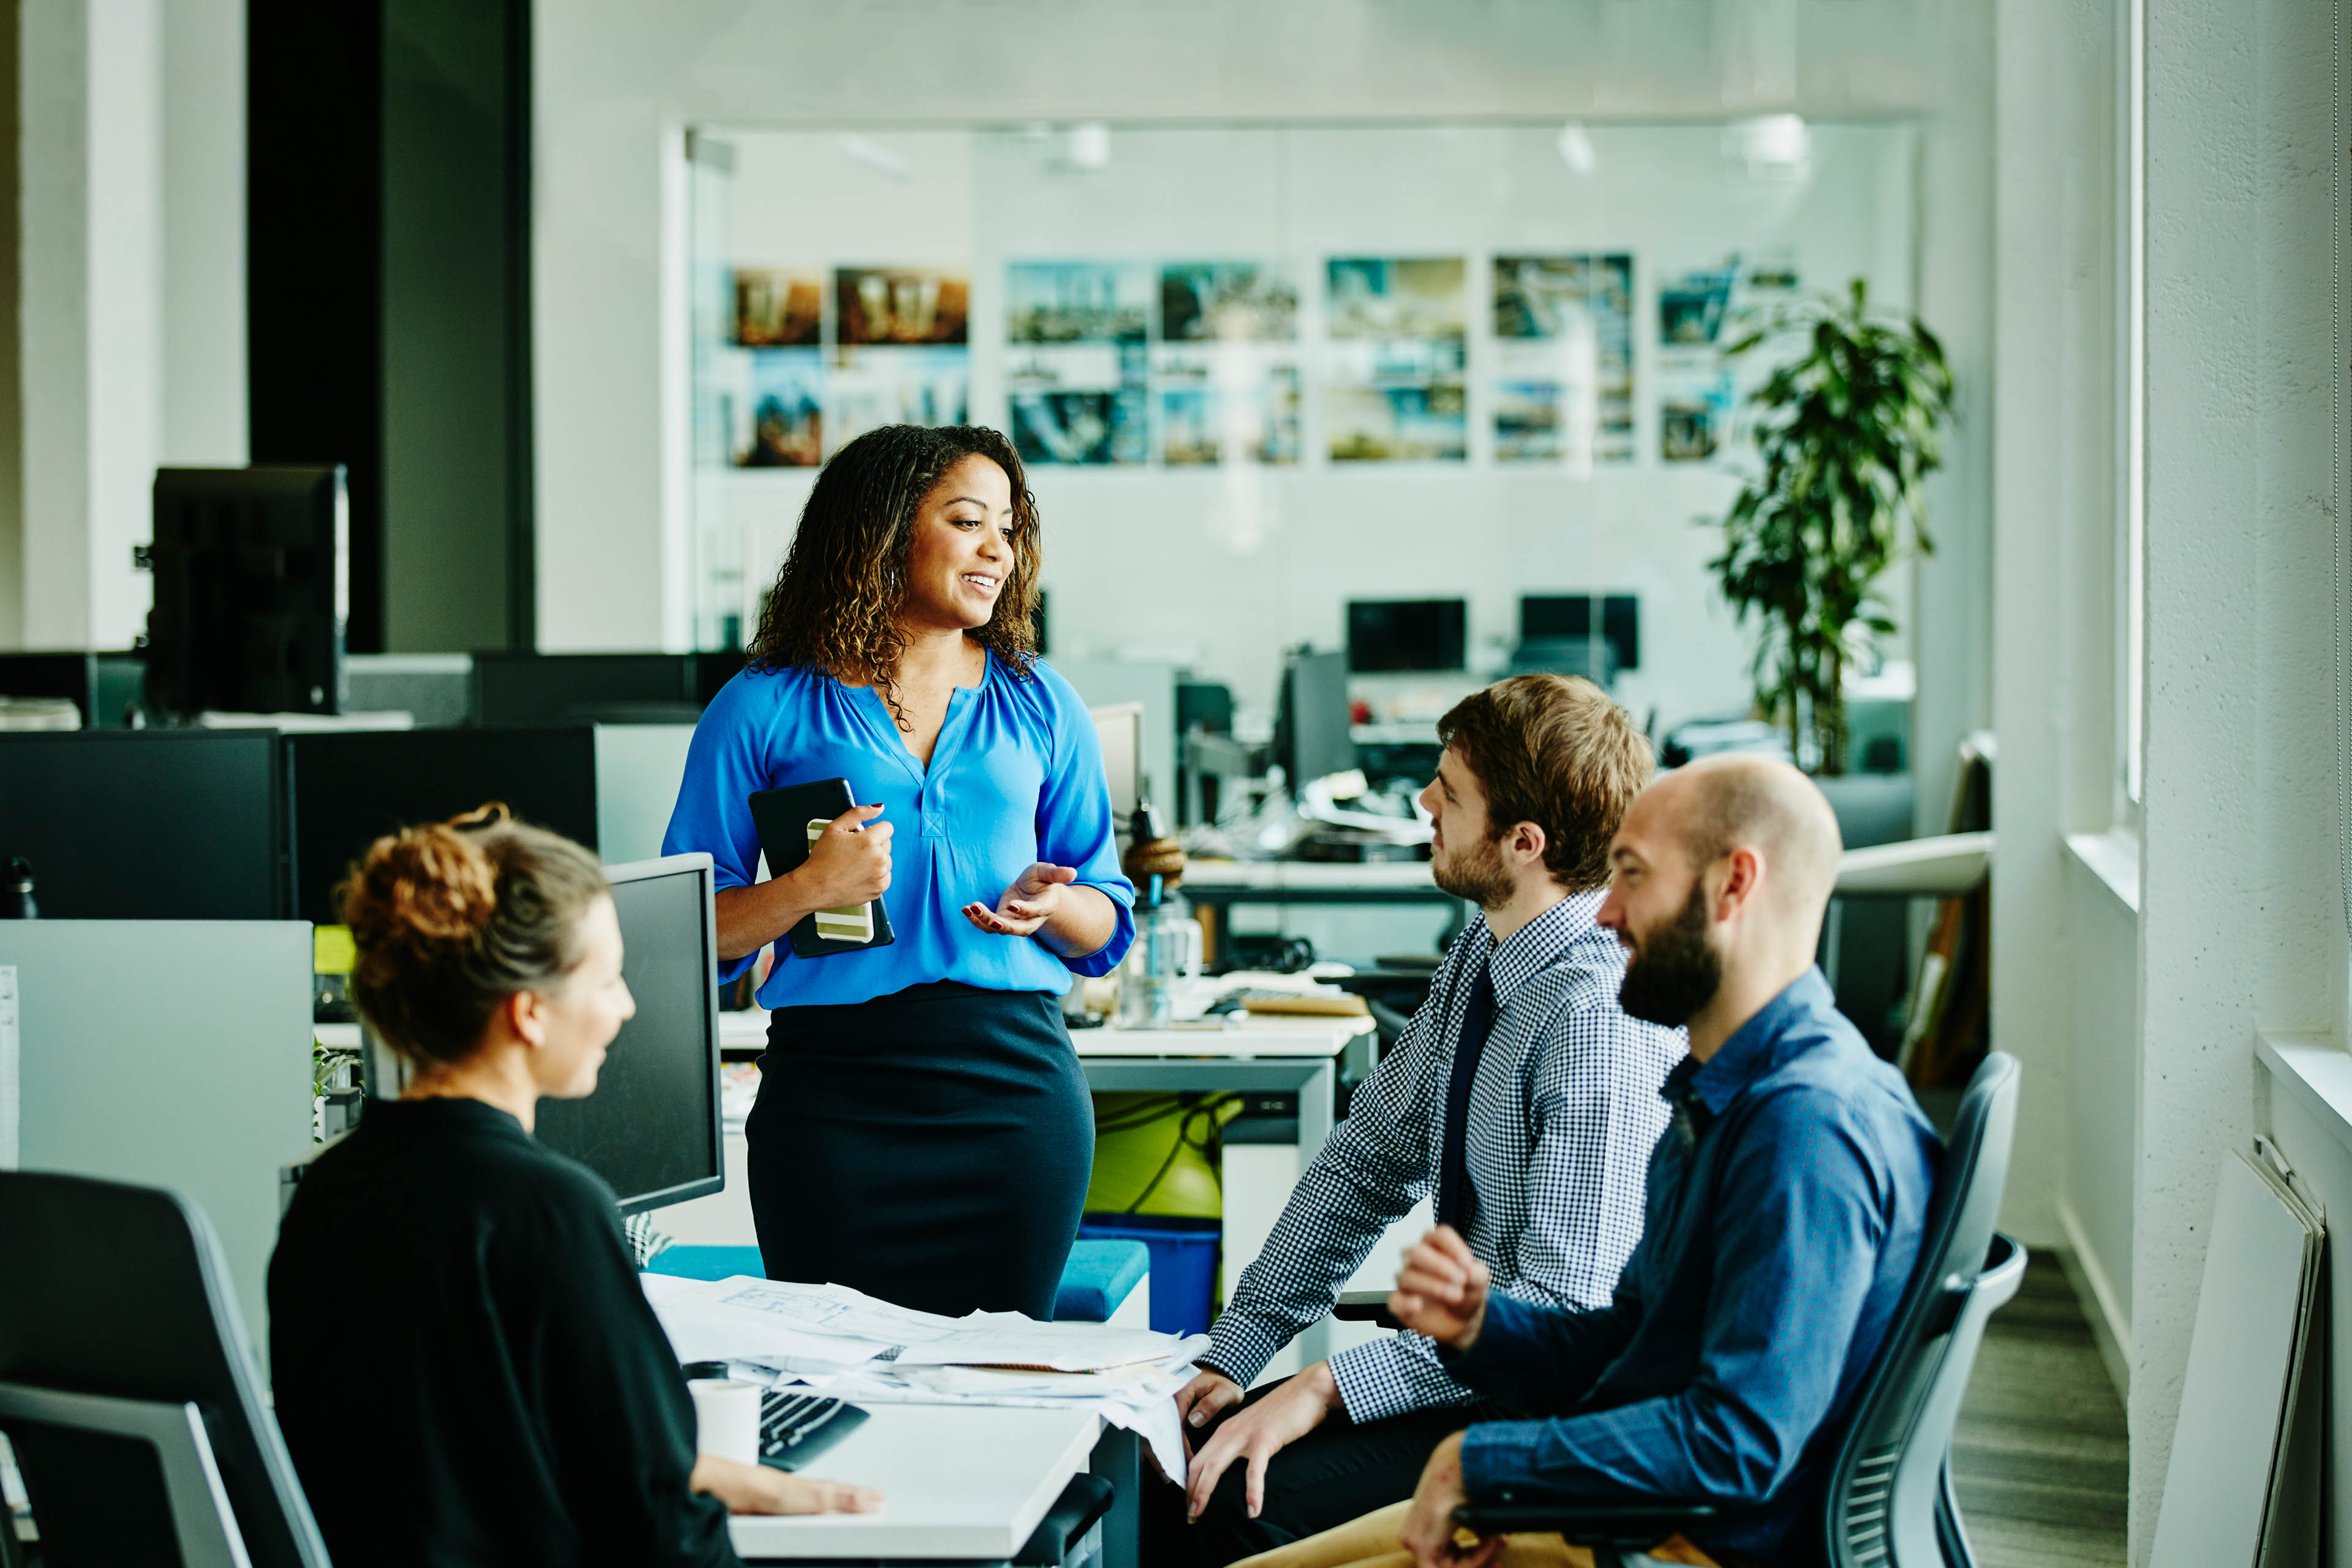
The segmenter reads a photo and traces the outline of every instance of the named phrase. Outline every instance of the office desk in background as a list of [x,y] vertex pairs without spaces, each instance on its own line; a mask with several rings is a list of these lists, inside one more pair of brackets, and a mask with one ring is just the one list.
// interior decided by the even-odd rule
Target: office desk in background
[[[1223,1292],[1228,1295],[1241,1270],[1257,1257],[1302,1171],[1322,1148],[1332,1129],[1339,1074],[1351,1049],[1368,1058],[1373,1022],[1368,1017],[1256,1017],[1234,1030],[1154,1030],[1104,1028],[1071,1032],[1089,1088],[1097,1092],[1239,1092],[1297,1097],[1297,1117],[1287,1139],[1277,1125],[1265,1142],[1226,1142],[1220,1178],[1225,1206],[1221,1244]],[[703,1245],[751,1245],[755,1240],[745,1183],[747,1152],[740,1121],[731,1106],[723,1141],[728,1188],[718,1194],[656,1211],[652,1223],[681,1242]],[[767,1014],[755,1010],[720,1015],[721,1053],[740,1059],[766,1047]],[[1307,1330],[1269,1366],[1265,1376],[1284,1375],[1331,1352],[1331,1326],[1328,1321]]]
[[1444,939],[1448,944],[1468,921],[1467,904],[1435,886],[1428,861],[1342,864],[1290,860],[1249,861],[1195,859],[1188,862],[1179,891],[1202,921],[1204,941],[1204,963],[1216,963],[1220,942],[1230,926],[1230,911],[1235,904],[1426,904],[1450,906],[1454,914]]

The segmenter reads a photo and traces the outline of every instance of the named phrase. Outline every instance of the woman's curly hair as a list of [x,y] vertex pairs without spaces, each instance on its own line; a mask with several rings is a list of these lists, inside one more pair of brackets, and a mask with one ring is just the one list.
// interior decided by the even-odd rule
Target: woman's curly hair
[[1012,490],[1013,565],[998,595],[991,622],[969,633],[1017,677],[1025,678],[1036,655],[1034,624],[1042,560],[1038,510],[1015,449],[999,431],[981,426],[927,427],[900,425],[877,427],[849,441],[824,466],[801,515],[797,533],[766,599],[746,662],[755,669],[817,668],[847,681],[873,683],[904,729],[908,723],[896,699],[893,681],[906,645],[898,622],[906,591],[906,573],[919,507],[949,469],[967,457],[985,457],[1004,471]]

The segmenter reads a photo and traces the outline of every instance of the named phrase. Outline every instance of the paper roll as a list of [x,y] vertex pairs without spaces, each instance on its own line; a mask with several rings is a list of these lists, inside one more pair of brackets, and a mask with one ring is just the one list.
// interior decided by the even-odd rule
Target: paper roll
[[749,1464],[758,1463],[761,1407],[763,1390],[756,1384],[736,1379],[690,1379],[688,1384],[697,1415],[697,1452]]

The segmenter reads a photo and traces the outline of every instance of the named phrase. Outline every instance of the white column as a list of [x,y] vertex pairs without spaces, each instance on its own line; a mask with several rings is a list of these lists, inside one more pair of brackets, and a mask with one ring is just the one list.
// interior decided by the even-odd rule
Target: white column
[[2336,859],[2341,770],[2335,753],[2331,521],[2331,8],[2324,0],[2149,0],[2147,10],[2147,386],[2145,851],[2141,904],[2142,1054],[2133,1277],[2130,1557],[2145,1562],[2168,1461],[2221,1163],[2256,1127],[2258,1030],[2340,1037],[2347,938]]
[[22,384],[25,413],[24,638],[29,647],[125,647],[143,628],[151,587],[132,564],[132,546],[149,538],[151,484],[161,449],[163,417],[163,17],[160,0],[26,0],[22,13]]
[[246,273],[246,0],[169,0],[163,8],[163,372],[161,461],[166,465],[240,466],[249,461]]

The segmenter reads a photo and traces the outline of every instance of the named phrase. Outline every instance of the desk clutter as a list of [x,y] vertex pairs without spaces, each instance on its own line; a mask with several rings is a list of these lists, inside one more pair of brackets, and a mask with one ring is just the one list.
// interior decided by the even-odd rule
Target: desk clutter
[[802,1284],[740,1276],[709,1282],[650,1273],[640,1276],[646,1293],[682,1363],[723,1363],[727,1376],[768,1387],[856,1405],[966,1405],[1080,1410],[1139,1436],[1168,1473],[1182,1473],[1184,1453],[1171,1395],[1195,1374],[1192,1358],[1209,1346],[1204,1335],[1179,1335],[1100,1323],[1037,1321],[1016,1312],[976,1312],[960,1320],[901,1308],[843,1286]]

